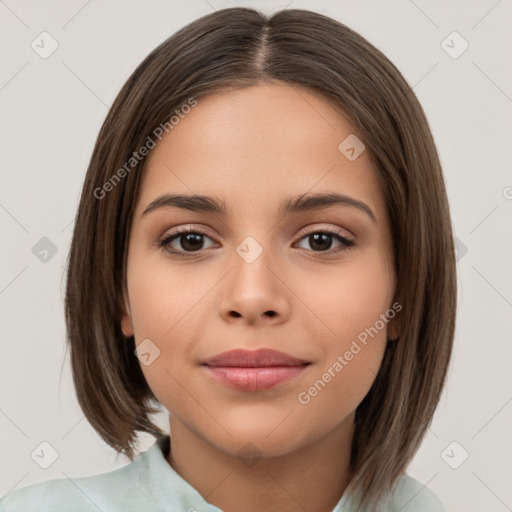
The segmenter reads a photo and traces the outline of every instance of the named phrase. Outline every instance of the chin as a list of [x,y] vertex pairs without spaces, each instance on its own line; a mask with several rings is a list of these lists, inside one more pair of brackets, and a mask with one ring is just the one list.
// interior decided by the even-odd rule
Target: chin
[[286,431],[283,436],[267,436],[267,433],[262,433],[258,436],[245,433],[237,435],[233,432],[233,437],[218,446],[218,448],[233,456],[240,458],[242,462],[248,457],[253,459],[279,457],[292,453],[302,446],[301,440],[296,437],[290,437]]
[[[223,451],[240,458],[244,453],[253,451],[258,457],[276,457],[289,454],[313,441],[316,437],[314,432],[308,432],[303,424],[299,429],[296,422],[282,421],[286,415],[281,414],[278,418],[270,417],[246,416],[243,421],[226,421],[222,424],[231,436],[222,429],[216,429],[214,438],[210,436],[214,431],[210,430],[206,437],[209,437],[209,442]],[[290,414],[290,419],[294,416]]]

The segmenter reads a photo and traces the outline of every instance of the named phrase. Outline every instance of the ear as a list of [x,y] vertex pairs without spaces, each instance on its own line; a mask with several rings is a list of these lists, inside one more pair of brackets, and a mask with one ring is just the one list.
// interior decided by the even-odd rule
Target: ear
[[121,312],[122,310],[121,319],[121,328],[123,333],[125,337],[130,337],[134,335],[134,330],[132,321],[131,316],[131,312],[126,295],[123,291],[123,300],[121,304]]

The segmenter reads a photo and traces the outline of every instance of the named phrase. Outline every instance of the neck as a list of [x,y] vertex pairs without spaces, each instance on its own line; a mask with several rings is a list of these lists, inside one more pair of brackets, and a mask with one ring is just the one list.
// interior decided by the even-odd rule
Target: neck
[[278,456],[251,460],[247,458],[243,464],[240,457],[217,448],[190,430],[175,417],[170,416],[171,436],[171,449],[167,460],[175,471],[199,492],[207,502],[226,512],[259,512],[263,510],[278,510],[284,512],[302,510],[313,512],[331,512],[340,499],[349,481],[350,450],[353,436],[354,420],[353,414],[341,424],[321,438],[292,452]]

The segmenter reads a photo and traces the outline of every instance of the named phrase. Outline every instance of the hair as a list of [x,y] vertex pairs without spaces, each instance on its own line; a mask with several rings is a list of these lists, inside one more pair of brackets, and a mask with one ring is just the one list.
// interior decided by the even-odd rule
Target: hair
[[[144,159],[134,156],[156,130],[193,97],[199,100],[207,94],[266,83],[278,83],[307,88],[327,99],[359,132],[376,168],[389,215],[397,283],[395,299],[403,307],[398,318],[399,339],[387,343],[382,365],[369,392],[357,408],[350,464],[351,476],[349,487],[359,492],[360,506],[369,511],[395,485],[416,452],[430,424],[445,383],[453,345],[456,304],[456,271],[452,228],[441,165],[426,117],[413,91],[396,67],[363,37],[341,23],[322,14],[300,9],[282,10],[269,16],[250,8],[226,8],[197,19],[168,38],[143,60],[120,90],[100,130],[83,185],[68,260],[65,307],[68,344],[78,401],[89,422],[107,444],[133,461],[138,432],[159,436],[165,433],[151,421],[150,415],[158,411],[158,402],[145,379],[134,351],[134,337],[124,337],[120,324],[126,287],[126,253],[132,217],[138,194]],[[128,161],[133,169],[120,173]],[[112,178],[117,173],[120,178],[114,184]]]

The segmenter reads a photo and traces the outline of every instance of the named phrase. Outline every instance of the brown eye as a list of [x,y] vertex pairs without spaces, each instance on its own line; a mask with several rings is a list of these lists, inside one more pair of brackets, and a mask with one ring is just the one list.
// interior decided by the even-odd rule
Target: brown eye
[[[191,255],[195,253],[200,253],[213,246],[205,247],[206,239],[213,240],[206,233],[196,230],[182,228],[178,228],[177,230],[163,238],[159,243],[159,247],[174,255],[181,256]],[[303,236],[300,240],[307,243],[310,247],[299,247],[314,253],[324,253],[331,254],[347,250],[355,245],[354,241],[350,240],[336,232],[325,229],[311,232]]]
[[204,249],[205,239],[206,238],[210,239],[210,237],[204,233],[196,230],[178,229],[176,232],[165,237],[160,241],[159,246],[172,253],[177,254],[184,254],[198,252]]
[[[304,236],[301,240],[306,240],[313,252],[325,252],[327,251],[334,252],[342,251],[354,246],[354,242],[346,238],[335,232],[327,230],[318,231],[312,232]],[[332,246],[336,241],[339,245],[331,251]]]

